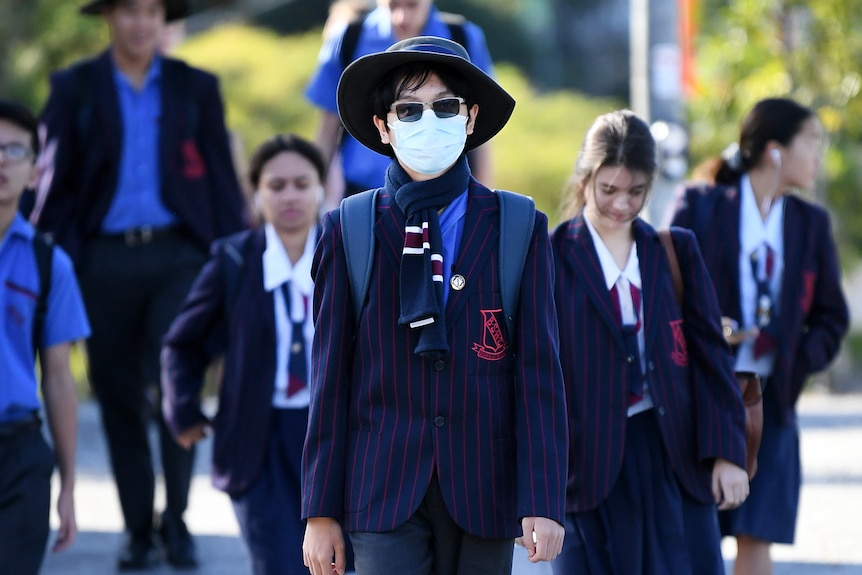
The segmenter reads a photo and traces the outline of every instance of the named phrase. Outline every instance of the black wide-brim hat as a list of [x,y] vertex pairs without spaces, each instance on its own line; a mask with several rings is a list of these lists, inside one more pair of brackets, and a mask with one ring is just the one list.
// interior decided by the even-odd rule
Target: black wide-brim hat
[[[185,18],[189,12],[188,4],[186,0],[162,0],[165,7],[165,21],[168,22]],[[87,15],[101,15],[103,7],[116,3],[116,0],[93,0],[79,9],[81,13]]]
[[480,106],[473,133],[467,137],[465,152],[473,149],[486,142],[503,128],[513,112],[515,101],[494,79],[472,63],[466,51],[459,43],[439,37],[421,36],[407,39],[394,44],[385,51],[364,56],[351,63],[342,73],[337,90],[338,113],[345,128],[351,135],[368,148],[385,155],[392,155],[391,147],[381,142],[379,133],[373,121],[375,113],[370,94],[389,72],[405,64],[423,62],[444,66],[457,72],[470,87],[472,102]]

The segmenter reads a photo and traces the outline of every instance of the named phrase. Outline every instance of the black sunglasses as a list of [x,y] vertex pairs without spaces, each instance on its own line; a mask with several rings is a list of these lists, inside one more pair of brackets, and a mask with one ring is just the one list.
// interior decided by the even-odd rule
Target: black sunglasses
[[460,97],[445,97],[429,103],[419,102],[406,102],[394,104],[390,109],[396,113],[398,120],[405,122],[414,122],[420,119],[426,107],[430,107],[438,118],[450,118],[459,114],[461,105],[465,103],[465,99]]

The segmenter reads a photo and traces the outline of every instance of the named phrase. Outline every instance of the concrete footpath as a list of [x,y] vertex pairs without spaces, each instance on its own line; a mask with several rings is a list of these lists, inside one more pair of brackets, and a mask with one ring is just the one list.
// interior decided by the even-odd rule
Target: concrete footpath
[[[796,544],[792,546],[776,545],[772,550],[776,562],[775,575],[862,575],[862,395],[834,396],[811,393],[804,396],[800,404],[804,484],[801,499]],[[116,572],[115,559],[121,540],[122,521],[116,491],[111,479],[96,404],[86,401],[79,409],[78,474],[76,495],[79,535],[72,548],[60,554],[48,553],[42,573],[46,575],[98,575]],[[186,521],[197,542],[202,565],[195,573],[210,575],[245,575],[249,573],[245,552],[228,497],[211,487],[208,475],[210,444],[206,440],[199,449]],[[516,550],[514,575],[547,575],[551,572],[545,565],[533,566],[525,561],[522,550]],[[725,540],[723,548],[730,574],[736,547],[732,540]],[[161,575],[175,572],[165,562],[146,573]],[[157,497],[164,501],[160,485]],[[57,527],[56,517],[52,515],[52,526]]]

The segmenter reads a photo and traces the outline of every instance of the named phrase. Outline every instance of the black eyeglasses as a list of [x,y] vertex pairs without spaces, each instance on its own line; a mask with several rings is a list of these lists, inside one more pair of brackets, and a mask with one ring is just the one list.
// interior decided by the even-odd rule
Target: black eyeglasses
[[429,103],[421,102],[406,102],[393,104],[390,110],[394,110],[399,121],[407,122],[414,122],[420,119],[426,107],[432,109],[438,118],[450,118],[459,114],[461,105],[465,103],[465,99],[460,97],[445,97]]
[[10,163],[17,163],[30,158],[32,153],[29,148],[29,147],[21,143],[13,142],[14,143],[0,144],[0,153],[5,160]]

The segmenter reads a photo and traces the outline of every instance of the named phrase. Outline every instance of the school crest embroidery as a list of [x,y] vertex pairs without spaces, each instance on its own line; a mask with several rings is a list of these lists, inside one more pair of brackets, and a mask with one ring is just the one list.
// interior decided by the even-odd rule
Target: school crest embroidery
[[672,359],[677,366],[683,367],[688,365],[688,356],[685,338],[682,326],[683,320],[670,321],[674,346],[671,356]]
[[195,141],[191,139],[182,142],[181,146],[181,150],[183,158],[183,166],[182,168],[184,177],[188,179],[198,179],[204,177],[206,173],[205,166]]
[[480,310],[483,317],[484,325],[482,343],[474,342],[472,349],[480,359],[492,361],[497,361],[502,359],[506,356],[507,344],[502,333],[496,314],[502,312],[502,308],[493,310]]

